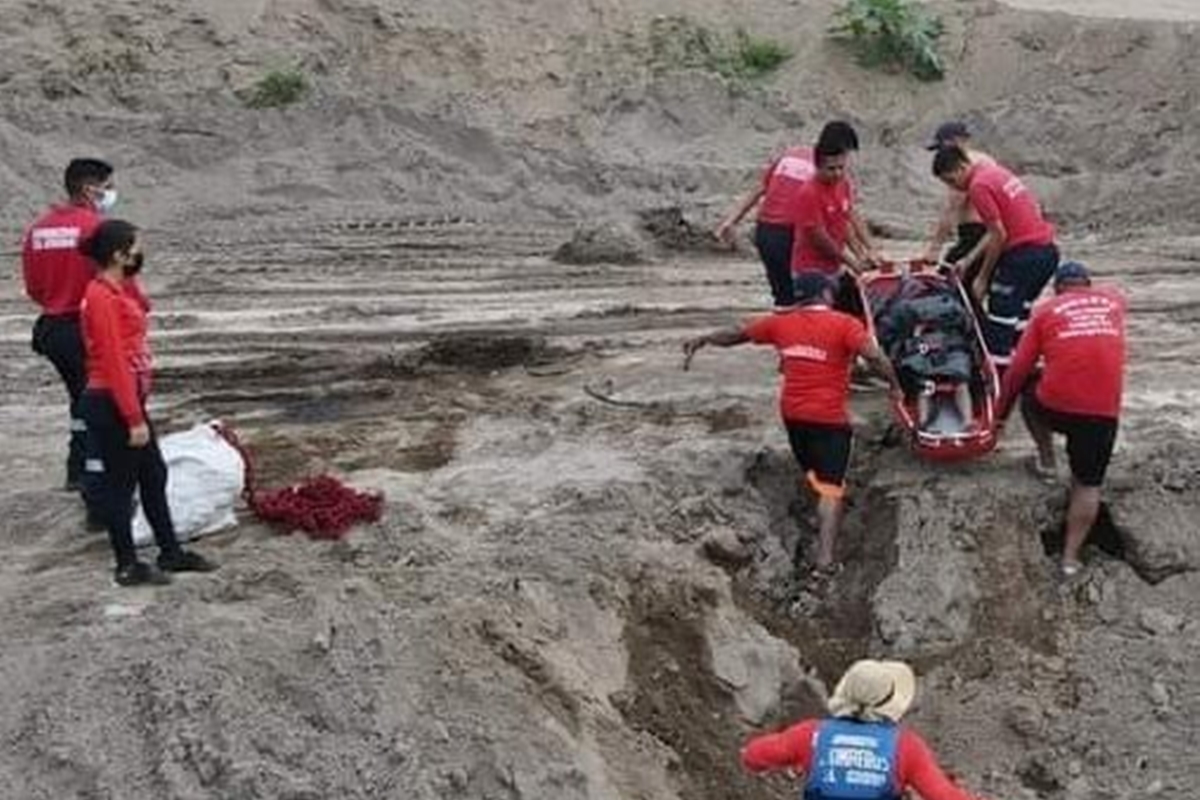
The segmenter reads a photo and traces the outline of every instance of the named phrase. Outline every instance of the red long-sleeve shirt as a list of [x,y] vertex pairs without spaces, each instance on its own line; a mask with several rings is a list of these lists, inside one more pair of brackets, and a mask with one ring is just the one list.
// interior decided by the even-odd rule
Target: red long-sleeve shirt
[[1126,300],[1116,291],[1104,288],[1076,288],[1064,292],[1038,306],[1021,338],[1011,364],[1004,377],[999,408],[1001,414],[1007,414],[1040,359],[1044,360],[1043,373],[1037,385],[1036,398],[1046,408],[1063,413],[1114,419],[1119,417],[1122,400],[1126,354],[1125,330]]
[[[978,800],[952,782],[939,767],[929,747],[917,733],[902,727],[897,745],[896,764],[897,787],[901,789],[913,789],[925,800]],[[753,772],[790,768],[807,773],[814,755],[813,742],[821,720],[812,719],[803,721],[779,733],[763,735],[752,739],[743,749],[741,755],[743,766]]]
[[102,221],[101,215],[93,207],[82,205],[63,205],[53,207],[31,225],[24,235],[22,246],[22,269],[27,294],[48,315],[77,314],[87,286],[96,273],[96,264],[81,252],[80,246],[90,238]]
[[144,423],[143,403],[149,391],[151,358],[147,345],[147,316],[141,293],[130,289],[127,281],[119,285],[99,276],[88,285],[81,307],[81,326],[85,347],[89,389],[110,391],[123,420],[130,429]]

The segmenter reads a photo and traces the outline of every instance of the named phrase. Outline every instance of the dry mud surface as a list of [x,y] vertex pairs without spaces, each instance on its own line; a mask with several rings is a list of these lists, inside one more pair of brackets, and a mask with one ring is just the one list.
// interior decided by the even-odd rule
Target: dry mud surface
[[[544,126],[512,127],[533,108],[528,64],[487,71],[545,27],[531,15],[517,44],[494,32],[477,51],[445,32],[472,15],[455,5],[328,2],[195,5],[135,20],[139,31],[197,29],[170,53],[194,72],[158,75],[176,93],[124,86],[143,106],[134,114],[117,100],[37,97],[15,63],[0,140],[16,191],[1,218],[13,226],[41,200],[33,182],[61,161],[64,122],[87,138],[140,120],[120,146],[131,215],[151,220],[158,419],[174,429],[219,416],[242,432],[268,485],[329,469],[388,495],[385,519],[333,545],[278,535],[250,521],[201,545],[224,569],[150,592],[113,589],[106,541],[83,531],[82,509],[56,487],[65,422],[57,380],[28,350],[29,309],[11,277],[0,283],[0,531],[0,708],[0,796],[23,800],[181,798],[623,798],[791,798],[793,783],[744,777],[735,757],[743,737],[818,710],[825,687],[852,658],[867,653],[912,658],[923,678],[914,722],[960,779],[988,798],[1192,800],[1200,762],[1191,741],[1199,712],[1200,454],[1197,240],[1187,235],[1196,141],[1169,131],[1194,119],[1192,59],[1169,75],[1145,70],[1195,51],[1189,34],[1175,28],[1042,18],[971,3],[962,24],[1008,32],[1022,54],[1070,46],[1044,96],[977,107],[997,145],[1028,154],[1027,169],[1060,199],[1071,253],[1127,288],[1133,303],[1128,410],[1111,476],[1110,511],[1085,581],[1059,587],[1045,553],[1066,489],[1038,484],[1019,467],[1030,446],[1017,425],[993,458],[958,468],[926,467],[886,441],[882,396],[860,392],[853,502],[842,547],[847,570],[822,594],[793,576],[793,553],[813,537],[808,507],[774,416],[775,361],[766,352],[702,353],[692,373],[678,371],[682,338],[764,307],[765,283],[750,256],[645,250],[640,264],[569,266],[551,258],[583,219],[610,215],[631,231],[637,211],[680,203],[691,220],[708,221],[768,140],[779,140],[791,100],[737,99],[702,74],[610,87],[607,76],[562,71],[583,95],[539,99]],[[206,81],[209,51],[251,52],[239,25],[328,57],[337,38],[399,36],[409,57],[403,93],[416,110],[370,116],[354,95],[334,92],[285,118],[247,121]],[[838,85],[861,96],[865,130],[914,139],[953,96],[1002,97],[1017,67],[992,51],[936,94],[882,100],[849,65]],[[907,224],[934,199],[916,143],[864,154],[864,181],[879,219]],[[61,40],[46,18],[93,19],[92,7],[2,1],[3,21],[52,56]],[[189,149],[158,126],[189,102],[230,138]],[[1148,155],[1096,144],[1105,104],[1127,104],[1107,124],[1160,144]],[[593,4],[594,46],[643,18],[632,4]],[[719,22],[742,11],[761,22],[785,7],[708,3],[692,11]],[[1037,134],[1028,123],[1048,105],[1091,97],[1086,116],[1054,115]],[[781,79],[789,89],[817,63],[807,50]],[[487,3],[483,23],[533,12]],[[567,118],[579,126],[568,149],[557,139]],[[436,86],[465,105],[436,109]],[[593,100],[613,103],[603,130]],[[1045,136],[1073,130],[1070,150]]]

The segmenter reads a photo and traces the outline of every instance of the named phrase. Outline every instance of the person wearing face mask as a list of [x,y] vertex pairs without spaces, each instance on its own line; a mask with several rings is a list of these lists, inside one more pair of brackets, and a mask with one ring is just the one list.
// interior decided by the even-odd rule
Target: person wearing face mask
[[[168,583],[167,573],[215,571],[215,564],[179,545],[166,497],[167,469],[145,409],[150,387],[151,360],[147,342],[147,311],[137,295],[130,288],[130,281],[143,267],[143,255],[137,229],[125,220],[103,221],[85,245],[87,253],[100,268],[98,275],[88,284],[81,306],[81,323],[86,354],[87,380],[79,409],[89,428],[89,460],[101,463],[95,504],[107,528],[116,559],[116,584],[123,586]],[[138,560],[132,534],[132,502],[136,489],[159,549],[156,569]]]
[[[26,230],[22,244],[22,268],[26,294],[42,309],[33,329],[32,349],[52,363],[65,385],[70,402],[71,418],[65,487],[71,491],[81,491],[89,501],[90,489],[85,469],[86,427],[78,412],[78,404],[86,383],[83,345],[80,333],[80,305],[86,288],[97,268],[81,249],[117,201],[117,193],[113,186],[113,167],[104,161],[89,158],[71,160],[65,171],[64,181],[69,201],[51,207]],[[148,310],[148,303],[135,281],[131,280],[129,289]]]

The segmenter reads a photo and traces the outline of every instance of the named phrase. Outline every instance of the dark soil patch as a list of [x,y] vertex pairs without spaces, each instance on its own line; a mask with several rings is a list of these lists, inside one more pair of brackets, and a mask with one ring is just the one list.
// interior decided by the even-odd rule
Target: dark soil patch
[[[1098,518],[1085,542],[1085,547],[1092,546],[1114,559],[1125,560],[1126,556],[1125,540],[1117,527],[1107,504],[1102,504]],[[1064,548],[1066,531],[1065,523],[1042,531],[1040,536],[1044,552],[1049,557],[1056,558],[1061,556]]]
[[715,238],[709,229],[687,218],[679,205],[645,210],[639,213],[640,228],[653,239],[658,246],[671,251],[697,253],[719,253],[728,251]]
[[628,233],[614,226],[602,226],[593,228],[577,230],[571,240],[559,246],[552,259],[559,263],[571,265],[593,265],[597,264],[632,265],[643,263],[645,259],[642,243],[632,233]]
[[773,452],[763,454],[747,471],[747,480],[770,510],[770,533],[796,554],[794,574],[779,580],[767,594],[753,586],[749,575],[735,575],[735,598],[773,634],[792,643],[828,684],[836,680],[852,661],[866,656],[875,629],[871,601],[876,589],[896,565],[896,502],[883,491],[870,488],[870,470],[857,465],[849,497],[847,517],[838,542],[838,554],[843,566],[842,572],[824,586],[816,583],[805,573],[804,552],[815,543],[816,531],[811,519],[816,508],[808,492],[801,492],[799,471],[789,455]]
[[448,367],[466,371],[484,371],[488,372],[522,366],[534,366],[547,363],[561,354],[550,349],[543,338],[530,336],[456,335],[452,335],[433,340],[419,350],[416,356],[417,362],[424,366]]
[[745,737],[730,692],[713,674],[711,654],[704,631],[705,618],[717,600],[706,589],[645,578],[634,582],[624,635],[629,657],[629,688],[611,699],[630,725],[654,736],[678,754],[679,762],[674,773],[682,796],[706,800],[755,800],[789,797],[796,791],[785,780],[765,783],[741,770],[737,755]]

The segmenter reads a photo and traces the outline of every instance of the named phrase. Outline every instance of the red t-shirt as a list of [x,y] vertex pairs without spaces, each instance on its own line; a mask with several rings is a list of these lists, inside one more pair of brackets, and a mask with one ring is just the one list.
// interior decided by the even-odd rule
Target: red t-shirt
[[781,414],[785,421],[845,426],[849,421],[848,408],[850,374],[855,357],[867,343],[869,335],[861,322],[853,317],[822,306],[806,306],[784,313],[777,313],[754,319],[745,328],[745,335],[754,343],[775,345],[783,360],[783,380],[780,396]]
[[54,207],[32,224],[25,234],[22,246],[22,263],[26,294],[49,315],[77,314],[88,284],[96,273],[96,265],[80,251],[80,247],[94,232],[103,219],[97,210],[88,206],[64,205]]
[[793,147],[785,151],[783,155],[773,160],[764,171],[762,182],[764,194],[758,216],[759,223],[790,226],[794,224],[795,207],[800,189],[815,176],[813,149],[809,147]]
[[130,291],[126,282],[119,286],[103,278],[97,278],[88,285],[81,307],[81,327],[85,348],[89,389],[110,391],[122,418],[130,428],[145,422],[143,403],[149,392],[151,365],[151,357],[147,345],[147,316],[140,295]]
[[1114,290],[1102,288],[1072,288],[1038,306],[1020,340],[1011,365],[1004,378],[1001,409],[1007,412],[1040,358],[1044,361],[1043,373],[1038,383],[1037,398],[1046,408],[1064,413],[1116,419],[1119,415],[1124,384],[1126,299]]
[[[912,788],[925,800],[976,800],[973,796],[961,789],[944,774],[928,746],[918,734],[902,727],[897,745],[895,776],[900,789]],[[753,738],[742,750],[741,759],[745,769],[755,772],[777,769],[792,769],[803,772],[809,771],[814,753],[814,739],[821,720],[804,721],[782,732]]]
[[851,223],[853,206],[853,192],[851,183],[844,179],[832,184],[813,179],[804,184],[796,194],[793,216],[795,232],[791,266],[793,274],[807,269],[831,274],[835,273],[842,267],[838,260],[829,258],[816,248],[808,231],[815,228],[823,229],[839,251],[844,250],[848,237]]
[[968,199],[984,224],[999,222],[1003,225],[1007,235],[1005,251],[1024,245],[1047,245],[1053,243],[1055,238],[1055,227],[1044,219],[1037,199],[1019,178],[1005,168],[995,163],[980,162],[974,165],[968,173]]

